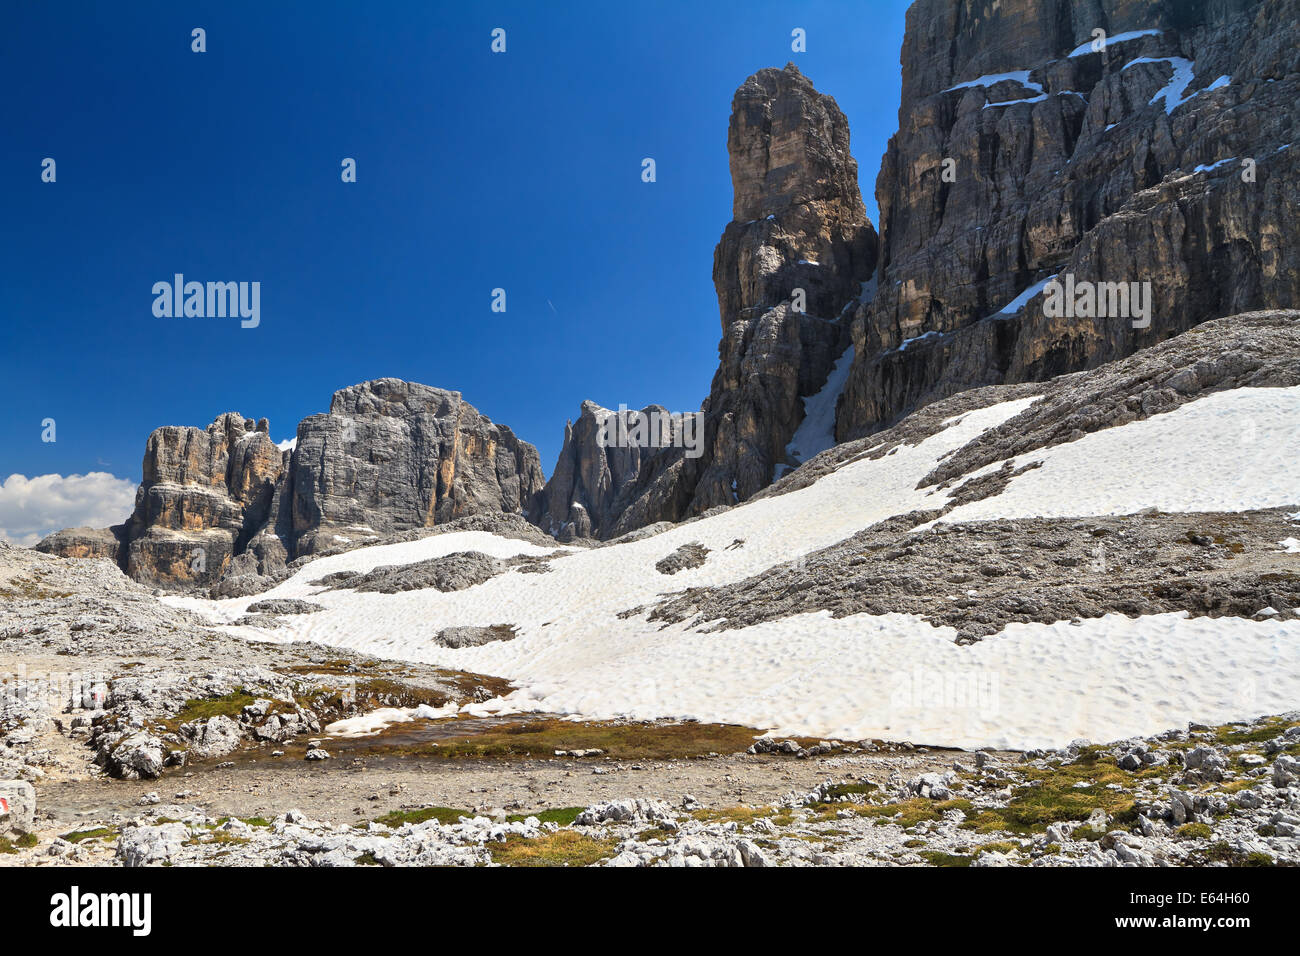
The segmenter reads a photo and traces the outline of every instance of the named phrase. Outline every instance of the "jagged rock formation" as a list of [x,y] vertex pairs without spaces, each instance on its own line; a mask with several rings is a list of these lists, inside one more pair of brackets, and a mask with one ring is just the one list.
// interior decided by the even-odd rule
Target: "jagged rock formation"
[[223,578],[274,574],[292,560],[362,538],[378,538],[481,513],[526,511],[544,482],[536,450],[504,426],[494,424],[456,393],[393,379],[380,379],[336,391],[328,414],[313,415],[299,424],[295,450],[282,452],[270,439],[268,424],[227,412],[206,429],[170,426],[157,429],[148,439],[135,511],[125,524],[106,530],[79,529],[57,532],[36,545],[38,550],[70,557],[110,557],[135,580],[160,586],[209,585]]
[[[746,499],[769,483],[803,414],[800,396],[816,393],[847,343],[846,327],[839,321],[846,306],[859,295],[875,267],[877,236],[866,215],[857,181],[857,164],[850,153],[848,122],[831,97],[818,93],[792,63],[783,70],[765,69],[746,80],[733,99],[728,144],[734,191],[733,216],[715,251],[713,274],[723,329],[719,365],[705,406],[709,451],[694,490],[692,508],[697,511]],[[804,310],[798,312],[797,289],[803,290]]]
[[715,250],[713,273],[723,333],[719,348],[720,365],[703,406],[705,438],[702,456],[690,457],[677,448],[602,448],[596,440],[602,420],[613,412],[585,402],[579,420],[566,426],[565,445],[534,519],[566,537],[612,537],[659,520],[674,520],[746,499],[769,483],[779,465],[791,462],[784,451],[803,416],[801,397],[818,391],[849,342],[846,307],[859,296],[874,270],[877,240],[862,203],[846,119],[832,98],[817,91],[792,63],[784,69],[765,69],[748,78],[734,96],[728,141],[734,191],[733,216]]
[[[607,435],[617,433],[616,417],[622,417],[624,429],[629,429],[633,412],[608,410],[590,401],[584,401],[578,421],[566,423],[564,442],[553,472],[534,505],[530,519],[561,540],[612,537],[650,522],[678,520],[689,504],[689,489],[682,480],[683,469],[692,462],[673,447],[645,447],[630,443],[621,445],[602,442],[600,435],[603,427]],[[635,414],[667,413],[661,406],[648,406]]]
[[38,550],[70,557],[105,557],[113,560],[136,581],[156,585],[205,583],[219,577],[250,532],[264,522],[277,481],[284,470],[286,457],[270,439],[267,419],[255,422],[236,413],[224,413],[206,428],[168,426],[157,429],[148,437],[134,512],[124,524],[108,529],[74,529],[49,536],[36,546]]
[[[1296,50],[1300,7],[1294,0],[1237,0],[1231,2],[1008,0],[998,4],[920,0],[910,8],[902,55],[903,84],[899,131],[891,140],[876,184],[882,235],[877,293],[853,317],[855,360],[839,406],[836,437],[841,441],[885,427],[913,408],[966,388],[1004,382],[1035,381],[1112,361],[1217,316],[1253,309],[1293,306],[1300,298],[1299,230],[1293,208],[1300,197],[1295,103],[1300,92]],[[1150,325],[1134,329],[1132,317],[1049,317],[1042,296],[1021,297],[1051,275],[1079,280],[1152,283]],[[1095,28],[1110,38],[1100,53],[1089,46]]]
[[299,424],[292,479],[286,490],[296,554],[309,553],[340,538],[390,534],[484,512],[525,510],[544,482],[536,448],[520,440],[504,425],[494,424],[456,393],[393,379],[381,379],[336,391],[328,414],[309,417]]

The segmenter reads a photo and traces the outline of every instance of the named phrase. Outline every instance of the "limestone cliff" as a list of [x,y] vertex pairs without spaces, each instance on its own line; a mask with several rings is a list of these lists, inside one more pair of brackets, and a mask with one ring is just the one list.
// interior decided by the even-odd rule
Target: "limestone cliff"
[[[1294,211],[1299,194],[1296,102],[1300,95],[1300,5],[1293,0],[1100,0],[1083,4],[1072,0],[919,0],[909,9],[901,59],[903,81],[898,133],[891,139],[876,185],[882,232],[878,292],[853,315],[855,358],[839,407],[837,435],[840,441],[882,428],[916,407],[968,387],[1043,379],[1126,356],[1211,318],[1252,309],[1292,307],[1300,300],[1300,229]],[[1041,295],[1023,295],[1055,274],[1085,282],[1151,282],[1150,323],[1130,317],[1048,316]],[[1105,46],[1091,44],[1097,30],[1105,31]]]
[[224,414],[205,429],[170,426],[157,429],[148,438],[134,512],[125,524],[109,529],[73,529],[50,535],[36,548],[70,557],[109,557],[135,580],[163,587],[209,585],[229,575],[274,573],[296,558],[339,545],[483,513],[526,511],[544,482],[536,450],[503,426],[494,424],[456,393],[393,379],[382,379],[339,390],[328,412],[301,421],[294,451],[281,451],[270,439],[265,418],[256,423],[235,413]]

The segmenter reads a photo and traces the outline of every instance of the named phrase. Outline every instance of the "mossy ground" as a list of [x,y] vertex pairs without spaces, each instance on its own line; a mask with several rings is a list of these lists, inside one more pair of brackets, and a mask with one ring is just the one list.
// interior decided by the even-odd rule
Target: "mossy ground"
[[229,694],[217,697],[188,700],[173,717],[163,722],[167,730],[174,733],[178,731],[181,725],[198,720],[205,720],[221,715],[235,720],[241,716],[243,709],[255,702],[255,697],[244,688],[240,688]]
[[[1028,768],[1023,772],[1029,786],[1021,786],[1003,808],[981,810],[963,823],[963,827],[981,832],[1005,831],[1016,833],[1039,833],[1052,823],[1085,820],[1097,809],[1102,809],[1115,824],[1124,825],[1136,820],[1135,798],[1130,789],[1141,779],[1161,776],[1160,770],[1131,773],[1120,768],[1113,757],[1103,756],[1097,748],[1088,748],[1073,762],[1047,768]],[[1110,789],[1109,784],[1118,784],[1122,789]]]
[[498,729],[462,736],[441,737],[436,741],[397,745],[385,742],[383,733],[359,742],[355,749],[359,752],[371,750],[400,755],[447,759],[486,758],[552,758],[556,751],[599,750],[610,759],[677,759],[743,751],[753,743],[756,733],[754,729],[734,725],[691,723],[576,722],[557,719],[542,719],[503,723]]
[[397,828],[407,824],[416,824],[434,820],[441,824],[448,825],[457,823],[462,816],[473,817],[473,813],[469,811],[451,808],[434,806],[416,809],[394,811],[377,818],[375,822],[391,828]]
[[63,834],[60,838],[71,843],[79,843],[86,840],[94,840],[101,839],[106,840],[115,839],[118,835],[117,829],[108,827],[99,827],[91,829]]
[[0,587],[0,600],[46,600],[70,597],[72,592],[50,590],[45,586],[41,576],[38,572],[35,577],[16,576]]
[[38,839],[34,833],[22,833],[15,837],[0,837],[0,853],[9,854],[15,854],[21,849],[29,849],[38,845]]
[[553,833],[530,839],[517,836],[512,836],[502,843],[489,843],[488,847],[494,862],[507,866],[554,867],[573,866],[587,866],[613,855],[618,842],[614,839],[590,837],[572,830],[559,830]]

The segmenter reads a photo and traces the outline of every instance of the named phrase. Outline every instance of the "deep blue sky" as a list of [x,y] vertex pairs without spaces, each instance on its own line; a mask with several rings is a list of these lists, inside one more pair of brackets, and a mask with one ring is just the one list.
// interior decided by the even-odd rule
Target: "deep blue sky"
[[[3,2],[0,15],[0,368],[8,408],[0,420],[0,476],[105,471],[138,482],[145,437],[160,424],[205,425],[224,410],[270,419],[273,439],[289,438],[301,417],[326,410],[335,388],[389,375],[460,390],[481,411],[538,446],[547,474],[581,400],[698,409],[715,369],[720,328],[711,275],[712,251],[732,209],[726,138],[731,96],[749,73],[792,60],[847,113],[869,212],[882,151],[897,122],[903,0],[820,2],[476,3],[398,2]],[[177,272],[197,280],[261,280],[261,326],[247,331],[234,319],[154,318],[151,285]],[[340,182],[341,158],[357,158],[358,183]],[[57,183],[41,183],[40,163],[47,155],[57,161]],[[206,28],[208,53],[191,53],[190,30]],[[491,29],[507,29],[506,54],[489,52]],[[790,52],[792,28],[807,30],[808,53]],[[658,182],[641,183],[641,159],[656,158]],[[492,288],[507,289],[508,312],[490,311]],[[44,418],[57,420],[57,443],[40,441]]]

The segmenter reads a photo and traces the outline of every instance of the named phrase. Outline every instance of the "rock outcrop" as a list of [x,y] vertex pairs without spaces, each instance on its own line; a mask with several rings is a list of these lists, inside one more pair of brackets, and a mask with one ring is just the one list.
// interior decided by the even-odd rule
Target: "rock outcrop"
[[108,529],[75,529],[54,533],[35,546],[41,551],[71,557],[101,557],[113,560],[136,581],[159,586],[206,584],[219,579],[252,531],[264,523],[275,488],[284,471],[287,458],[271,440],[266,419],[255,422],[236,413],[224,413],[206,428],[169,426],[154,430],[147,441],[134,511],[124,524]]
[[831,97],[817,92],[792,63],[783,70],[765,69],[746,80],[733,99],[728,145],[734,192],[733,217],[715,250],[713,274],[723,329],[719,368],[704,406],[708,447],[690,506],[696,512],[745,500],[770,483],[803,414],[802,397],[819,391],[848,342],[844,312],[873,274],[878,242],[860,197],[857,164],[850,153],[848,122]]
[[299,424],[295,449],[282,451],[270,438],[268,424],[227,412],[205,429],[169,426],[155,430],[148,439],[134,513],[124,524],[110,529],[73,529],[55,533],[36,545],[38,550],[70,557],[105,557],[114,560],[132,579],[160,587],[209,586],[220,580],[284,573],[286,562],[358,539],[377,538],[488,512],[526,512],[544,482],[536,450],[504,426],[493,424],[457,393],[392,379],[381,379],[339,390],[328,413],[309,417]]
[[632,415],[667,414],[661,406],[650,406],[637,412],[609,410],[587,400],[577,421],[566,423],[564,442],[551,477],[536,500],[530,519],[563,542],[581,538],[609,538],[656,521],[678,521],[690,504],[690,489],[683,479],[684,469],[694,464],[682,450],[671,446],[647,447],[632,443],[612,444],[601,438],[602,427],[607,435],[618,433],[614,419],[621,416],[626,430]]
[[613,412],[587,401],[577,422],[567,425],[563,450],[534,519],[565,537],[613,537],[657,521],[674,520],[745,500],[771,482],[779,465],[794,463],[785,451],[804,414],[801,397],[817,393],[849,343],[849,307],[862,293],[875,268],[877,237],[863,207],[846,119],[832,98],[817,91],[792,63],[782,70],[765,68],[747,79],[734,96],[728,141],[734,191],[733,216],[715,250],[713,273],[722,327],[719,368],[703,406],[703,453],[694,457],[677,447],[607,448],[597,440],[602,421]]
[[519,512],[527,509],[544,482],[537,451],[505,426],[492,423],[457,393],[394,379],[381,379],[339,390],[333,397],[329,413],[305,418],[299,425],[291,481],[285,503],[291,518],[295,555],[310,553],[341,539],[396,533],[483,512]]
[[[973,386],[1041,380],[1115,360],[1212,318],[1247,310],[1290,307],[1300,300],[1300,229],[1293,211],[1300,194],[1295,103],[1300,93],[1295,0],[1238,0],[1220,3],[1114,0],[1085,5],[1063,0],[1006,0],[996,5],[920,0],[910,8],[903,49],[900,130],[891,140],[876,184],[882,235],[877,292],[853,316],[855,358],[839,407],[836,436],[841,441],[883,428],[918,406]],[[1150,282],[1150,316],[1048,316],[1037,288],[1053,275],[1083,282]],[[1106,32],[1104,49],[1091,46],[1095,30]]]

